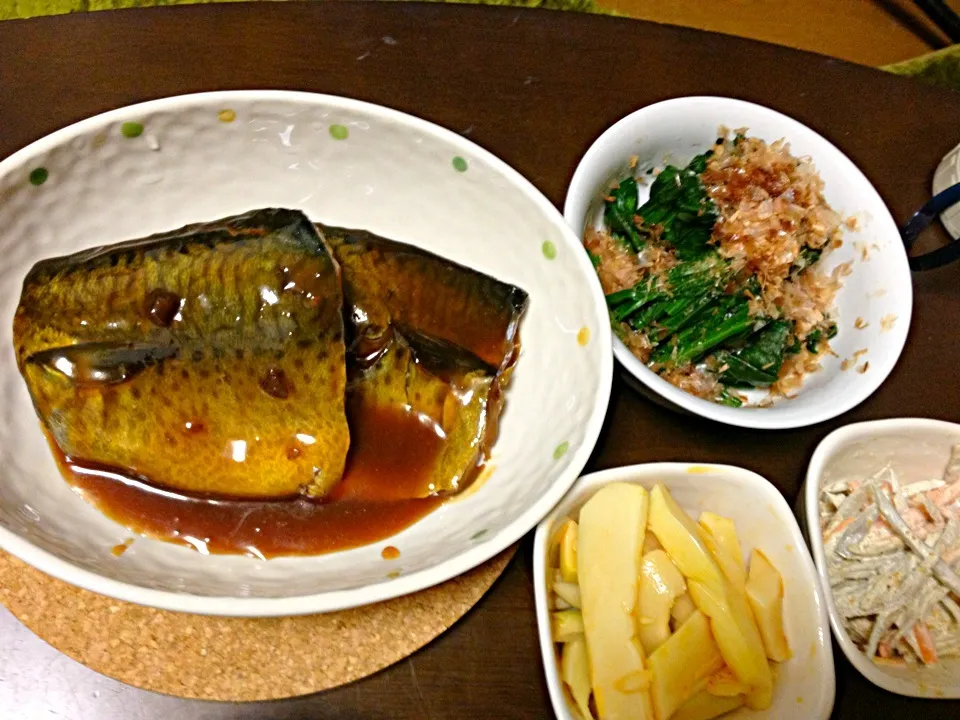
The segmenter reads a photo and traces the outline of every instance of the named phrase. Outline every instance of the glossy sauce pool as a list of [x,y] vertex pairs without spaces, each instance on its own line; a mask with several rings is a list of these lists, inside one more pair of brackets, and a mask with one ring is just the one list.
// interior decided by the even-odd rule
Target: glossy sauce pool
[[344,476],[329,497],[320,502],[302,498],[279,500],[228,500],[194,497],[157,488],[115,470],[61,457],[60,466],[69,483],[105,515],[138,533],[192,547],[203,553],[244,554],[266,558],[283,555],[312,555],[347,549],[379,541],[398,533],[440,506],[444,498],[424,497],[429,471],[444,443],[433,426],[410,413],[390,407],[364,408],[351,412],[351,448]]

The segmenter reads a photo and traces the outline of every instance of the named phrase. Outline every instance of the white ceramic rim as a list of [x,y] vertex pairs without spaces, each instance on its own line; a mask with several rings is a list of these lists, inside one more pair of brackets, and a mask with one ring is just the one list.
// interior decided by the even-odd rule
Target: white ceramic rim
[[[731,425],[756,429],[786,429],[809,426],[837,417],[862,403],[880,387],[892,371],[901,356],[911,322],[913,301],[912,280],[906,250],[900,242],[892,252],[896,253],[900,262],[900,282],[905,285],[909,302],[905,310],[899,313],[898,326],[907,329],[902,332],[890,333],[891,345],[897,348],[892,362],[871,375],[871,382],[861,386],[861,390],[819,412],[792,419],[783,417],[775,412],[764,413],[758,409],[743,409],[724,406],[694,396],[674,386],[649,369],[634,356],[618,337],[612,335],[614,354],[622,366],[649,389],[684,410],[715,421]],[[572,189],[581,184],[594,157],[600,154],[603,139],[636,122],[637,118],[655,109],[670,105],[680,106],[712,101],[744,106],[801,127],[836,153],[841,163],[847,166],[845,174],[863,183],[876,197],[885,214],[879,220],[897,226],[885,203],[871,182],[849,158],[819,133],[789,116],[761,105],[733,98],[718,96],[689,96],[666,100],[643,107],[626,116],[603,132],[594,142],[581,159],[569,185],[564,207],[564,216],[570,225],[573,199]],[[572,228],[575,234],[582,233],[582,228]]]
[[[632,482],[640,474],[648,475],[689,472],[690,468],[708,467],[712,470],[736,474],[753,483],[766,500],[777,506],[783,515],[793,520],[789,525],[789,534],[796,548],[805,548],[805,543],[801,530],[789,505],[776,487],[762,476],[748,469],[733,465],[699,462],[655,462],[612,468],[582,476],[572,487],[566,498],[579,498],[606,484],[619,481]],[[541,656],[549,692],[555,713],[561,718],[574,720],[580,716],[573,713],[564,694],[557,667],[555,650],[549,618],[544,611],[548,606],[545,581],[546,575],[545,558],[551,528],[561,514],[559,506],[538,524],[533,548],[535,601]],[[825,720],[830,717],[835,701],[836,686],[832,648],[827,640],[822,646],[823,662],[829,665],[832,672],[826,674],[828,703],[809,717]],[[816,582],[820,575],[809,553],[802,552],[804,565],[815,582],[814,593],[818,600],[819,627],[826,629],[828,622],[827,607],[823,601],[828,595],[824,588],[822,579]]]
[[922,429],[951,430],[960,436],[960,425],[946,421],[926,418],[893,418],[855,423],[840,428],[827,435],[818,445],[809,464],[803,492],[804,511],[809,543],[825,597],[830,623],[833,633],[845,656],[854,667],[872,683],[890,692],[911,697],[935,699],[960,699],[960,684],[952,688],[940,686],[925,689],[921,681],[911,681],[890,676],[878,669],[853,642],[843,627],[835,606],[826,569],[826,563],[819,521],[819,483],[825,464],[834,453],[853,438],[867,434],[871,430]]
[[[960,182],[960,143],[945,155],[935,172],[932,184],[932,195],[936,195],[945,190],[954,183]],[[942,224],[950,236],[955,239],[960,239],[960,202],[950,207],[939,215]]]
[[[609,404],[613,368],[612,355],[608,362],[601,362],[597,401],[584,432],[584,441],[573,453],[567,469],[560,474],[547,493],[510,524],[490,534],[489,538],[433,567],[379,583],[358,588],[286,598],[253,598],[201,596],[157,590],[110,579],[79,568],[0,526],[0,548],[40,570],[64,582],[123,601],[179,612],[232,617],[276,617],[331,612],[387,600],[437,585],[477,567],[521,539],[563,498],[585,465],[596,444]],[[39,155],[105,124],[137,120],[149,112],[173,111],[196,102],[220,102],[226,105],[236,100],[292,101],[327,104],[347,111],[362,112],[405,125],[450,144],[483,161],[521,189],[554,222],[574,249],[582,245],[555,206],[529,181],[498,157],[457,133],[407,113],[368,102],[326,94],[277,90],[239,90],[198,93],[162,98],[120,108],[85,119],[47,135],[0,161],[0,177],[28,158]],[[601,318],[608,317],[605,302],[599,282],[590,284]],[[612,332],[608,323],[602,321],[596,331],[599,344],[609,347]],[[591,276],[595,274],[585,252],[580,260]]]

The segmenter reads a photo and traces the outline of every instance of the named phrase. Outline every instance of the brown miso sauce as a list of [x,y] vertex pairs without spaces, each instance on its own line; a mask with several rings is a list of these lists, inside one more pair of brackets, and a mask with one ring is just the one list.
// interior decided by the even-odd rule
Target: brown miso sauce
[[344,477],[331,491],[330,499],[334,501],[350,500],[385,501],[392,502],[429,495],[428,476],[445,442],[432,422],[423,420],[413,413],[401,411],[391,406],[370,406],[348,401],[347,413],[351,439],[351,448]]
[[112,554],[117,557],[122,556],[126,551],[131,546],[134,541],[132,538],[128,538],[123,542],[116,545],[111,549]]
[[124,474],[122,469],[103,467],[70,458],[59,458],[62,470],[69,483],[108,517],[136,532],[191,547],[203,553],[252,555],[266,558],[285,555],[313,555],[348,549],[381,541],[407,528],[441,505],[444,498],[427,496],[426,483],[443,441],[435,428],[412,413],[391,407],[359,407],[355,403],[350,407],[351,445],[345,474],[330,496],[319,501],[302,498],[274,500],[231,500],[196,497],[158,488]]
[[385,560],[394,560],[399,558],[401,554],[399,549],[393,546],[386,546],[381,552],[381,557]]

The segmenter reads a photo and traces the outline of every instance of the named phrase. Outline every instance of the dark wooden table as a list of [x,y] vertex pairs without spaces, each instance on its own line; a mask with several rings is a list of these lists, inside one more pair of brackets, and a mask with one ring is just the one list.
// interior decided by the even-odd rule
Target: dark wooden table
[[[559,206],[578,159],[593,139],[610,124],[636,108],[676,95],[713,94],[740,97],[779,109],[820,131],[853,159],[874,182],[900,223],[928,198],[933,168],[960,139],[960,95],[935,90],[905,79],[828,58],[734,38],[626,20],[542,11],[384,3],[327,3],[211,6],[103,13],[0,24],[0,158],[59,127],[104,110],[161,96],[215,89],[280,88],[334,93],[377,102],[421,116],[468,136],[516,167]],[[320,695],[275,703],[232,705],[180,700],[135,690],[97,675],[51,650],[0,608],[0,718],[60,717],[88,720],[123,718],[234,719],[551,718],[536,640],[529,540],[485,599],[449,632],[409,659],[364,681]],[[954,323],[960,308],[959,265],[915,276],[915,315],[907,347],[893,375],[869,401],[838,420],[802,430],[775,433],[741,430],[675,415],[646,402],[617,379],[606,427],[589,469],[654,460],[699,460],[740,464],[767,476],[793,502],[814,445],[832,429],[852,421],[893,416],[924,416],[960,420],[960,336]],[[957,718],[960,703],[912,700],[880,691],[858,675],[837,651],[837,718]]]

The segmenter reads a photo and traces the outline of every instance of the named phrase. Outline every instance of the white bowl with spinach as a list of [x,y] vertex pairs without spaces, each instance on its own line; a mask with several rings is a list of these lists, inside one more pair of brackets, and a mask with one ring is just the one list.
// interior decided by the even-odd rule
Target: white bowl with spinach
[[634,112],[607,130],[589,149],[574,174],[563,209],[568,223],[581,237],[603,284],[614,332],[614,354],[645,391],[670,406],[733,425],[772,429],[804,426],[830,419],[861,403],[880,386],[894,366],[905,343],[913,304],[908,262],[897,227],[877,191],[845,155],[813,130],[771,109],[727,98],[691,97],[665,101]]

